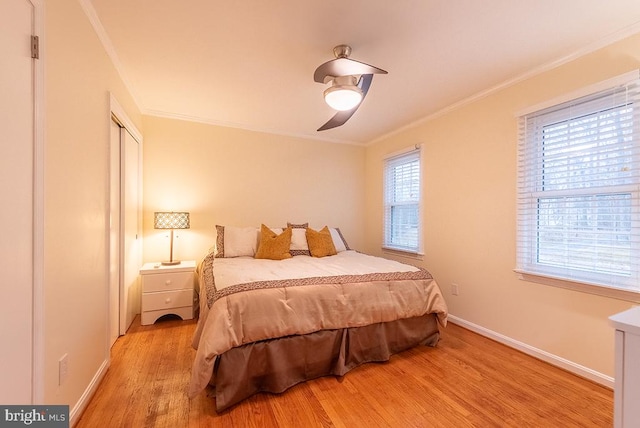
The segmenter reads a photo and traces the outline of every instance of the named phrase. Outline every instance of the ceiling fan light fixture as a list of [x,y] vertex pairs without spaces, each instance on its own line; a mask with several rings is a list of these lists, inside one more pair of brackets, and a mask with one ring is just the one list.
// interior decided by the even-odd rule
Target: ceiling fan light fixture
[[325,101],[333,110],[344,111],[350,110],[357,106],[363,99],[363,92],[356,84],[356,76],[341,76],[341,77],[334,79],[332,85],[324,91],[324,95]]

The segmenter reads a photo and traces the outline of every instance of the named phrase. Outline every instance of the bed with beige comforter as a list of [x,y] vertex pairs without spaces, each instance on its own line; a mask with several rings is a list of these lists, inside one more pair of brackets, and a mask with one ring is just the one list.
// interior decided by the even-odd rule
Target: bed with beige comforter
[[193,398],[210,384],[215,385],[216,409],[222,410],[257,392],[280,392],[302,381],[325,375],[343,375],[349,370],[364,362],[388,360],[390,355],[420,344],[435,346],[439,337],[439,328],[446,325],[447,307],[437,283],[425,269],[348,250],[329,257],[296,256],[285,260],[263,260],[250,257],[216,258],[212,252],[201,263],[198,270],[200,301],[200,316],[192,342],[196,352],[188,394]]

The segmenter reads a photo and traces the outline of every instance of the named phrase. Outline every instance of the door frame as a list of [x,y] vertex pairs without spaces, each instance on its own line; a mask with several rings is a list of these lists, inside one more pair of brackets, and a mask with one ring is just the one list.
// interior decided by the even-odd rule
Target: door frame
[[[108,315],[107,330],[107,349],[110,349],[110,328],[111,324],[110,295],[111,273],[110,266],[112,262],[111,242],[110,237],[112,230],[112,226],[110,220],[113,203],[112,199],[114,194],[121,199],[121,179],[122,175],[121,168],[123,154],[121,148],[120,138],[118,141],[118,148],[112,146],[116,144],[110,137],[109,158],[109,181],[108,198],[109,202],[108,207],[107,220],[108,224],[106,229],[107,237],[107,272],[109,272],[109,280],[106,288],[107,298],[107,311]],[[140,209],[139,212],[139,227],[141,227],[142,221],[141,215],[142,183],[142,148],[143,138],[140,132],[128,116],[113,94],[110,92],[110,122],[114,118],[139,144],[138,174],[139,198]],[[118,221],[118,253],[116,262],[118,266],[119,298],[119,334],[124,335],[128,326],[126,324],[126,313],[127,309],[124,297],[125,292],[122,271],[123,267],[121,263],[122,257],[121,253],[123,234],[121,221]],[[118,171],[117,179],[119,188],[116,192],[112,192],[111,183],[112,174]],[[122,212],[123,208],[119,201],[118,205],[120,218],[122,217]],[[112,156],[114,152],[120,153],[118,157]]]
[[32,359],[32,404],[44,404],[45,378],[45,363],[44,274],[44,207],[45,203],[44,194],[44,150],[45,146],[44,129],[45,118],[44,99],[44,65],[46,58],[45,43],[41,42],[45,37],[44,24],[44,0],[28,0],[34,7],[33,34],[38,36],[41,41],[39,45],[39,58],[34,60],[34,117],[33,204],[33,298]]

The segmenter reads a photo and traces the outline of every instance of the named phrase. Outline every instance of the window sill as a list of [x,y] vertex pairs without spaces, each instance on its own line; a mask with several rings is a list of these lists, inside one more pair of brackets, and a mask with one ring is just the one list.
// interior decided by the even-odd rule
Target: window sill
[[640,292],[619,288],[609,287],[570,280],[549,276],[527,272],[519,269],[513,269],[520,280],[577,291],[636,303],[640,303]]
[[415,260],[420,260],[420,261],[424,260],[424,253],[413,252],[409,251],[405,251],[387,247],[382,247],[382,252],[396,256],[403,257]]

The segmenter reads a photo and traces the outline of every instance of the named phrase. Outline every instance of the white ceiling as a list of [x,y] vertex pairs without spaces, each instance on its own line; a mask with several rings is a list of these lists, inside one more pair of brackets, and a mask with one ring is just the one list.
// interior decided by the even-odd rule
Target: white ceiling
[[[529,74],[534,71],[640,31],[640,0],[374,0],[265,0],[261,1],[177,0],[82,0],[90,12],[92,6],[103,29],[103,39],[143,113],[179,118],[273,133],[364,144],[488,89]],[[320,64],[333,58],[332,48],[339,44],[349,44],[353,50],[351,58],[386,69],[389,75],[376,75],[366,99],[352,118],[344,126],[321,132],[315,130],[335,114],[322,99],[324,85],[313,82],[313,72]]]

